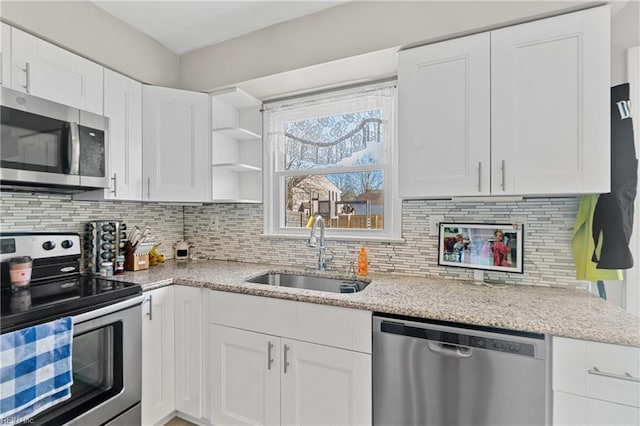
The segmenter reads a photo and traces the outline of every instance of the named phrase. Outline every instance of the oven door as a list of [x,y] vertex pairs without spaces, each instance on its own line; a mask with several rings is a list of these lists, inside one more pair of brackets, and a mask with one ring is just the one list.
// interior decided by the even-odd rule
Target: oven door
[[37,425],[104,425],[139,404],[141,399],[141,304],[143,296],[136,297],[110,306],[74,316],[74,336],[72,346],[72,358],[73,380],[70,399],[47,410],[30,420]]

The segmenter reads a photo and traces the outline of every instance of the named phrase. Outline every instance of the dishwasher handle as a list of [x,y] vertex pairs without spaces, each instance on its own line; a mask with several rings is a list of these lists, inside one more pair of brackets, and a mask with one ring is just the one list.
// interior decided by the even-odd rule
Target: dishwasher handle
[[467,347],[450,344],[444,344],[440,342],[432,341],[428,341],[428,346],[429,350],[433,352],[444,356],[448,356],[458,358],[470,358],[473,354],[473,349]]

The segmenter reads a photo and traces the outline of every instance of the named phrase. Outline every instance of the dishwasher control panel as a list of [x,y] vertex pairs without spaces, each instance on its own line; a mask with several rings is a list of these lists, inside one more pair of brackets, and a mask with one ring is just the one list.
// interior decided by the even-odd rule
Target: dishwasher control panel
[[440,342],[446,345],[456,345],[502,352],[533,357],[537,356],[535,352],[536,348],[534,344],[482,336],[418,327],[402,323],[391,321],[382,321],[380,325],[380,331],[384,333],[388,333],[418,338]]

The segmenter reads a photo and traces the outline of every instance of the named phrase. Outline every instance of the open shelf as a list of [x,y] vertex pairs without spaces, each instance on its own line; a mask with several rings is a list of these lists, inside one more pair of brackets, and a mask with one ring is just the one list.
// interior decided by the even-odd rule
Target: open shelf
[[233,88],[213,93],[211,97],[212,149],[212,202],[225,202],[260,203],[262,199],[262,139],[261,135],[262,127],[261,102],[239,89]]
[[261,136],[258,134],[250,130],[238,127],[221,127],[212,129],[212,133],[223,135],[238,141],[248,141],[250,140],[261,141]]
[[253,97],[237,87],[224,89],[210,94],[215,98],[224,102],[237,109],[258,108],[258,109],[262,106],[262,102]]
[[238,163],[215,163],[211,167],[237,172],[258,172],[262,170],[261,167],[256,166],[248,164]]

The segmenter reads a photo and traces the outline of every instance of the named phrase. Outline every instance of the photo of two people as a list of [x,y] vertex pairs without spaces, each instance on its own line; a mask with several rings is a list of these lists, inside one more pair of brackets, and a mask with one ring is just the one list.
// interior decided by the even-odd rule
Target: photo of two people
[[504,271],[522,273],[522,226],[507,224],[440,224],[439,252],[439,264],[446,266],[455,266],[479,269]]

